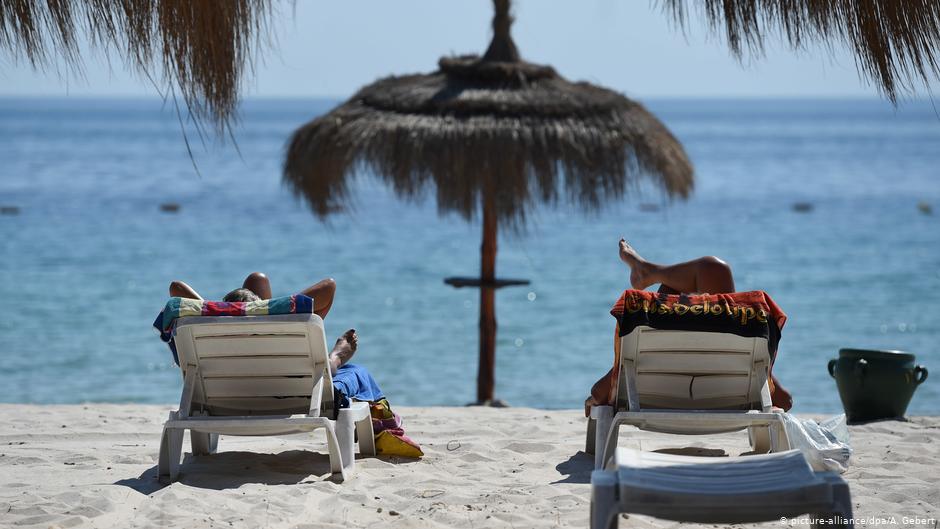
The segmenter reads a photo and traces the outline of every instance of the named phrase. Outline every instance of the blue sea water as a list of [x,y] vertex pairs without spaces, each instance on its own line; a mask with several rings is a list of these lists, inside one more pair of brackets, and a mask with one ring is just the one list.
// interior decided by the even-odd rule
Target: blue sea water
[[[393,403],[405,405],[461,405],[474,399],[477,351],[478,292],[444,286],[442,277],[478,274],[480,225],[437,214],[432,192],[424,202],[401,202],[372,178],[355,181],[356,211],[322,224],[280,185],[280,170],[286,139],[293,129],[336,104],[333,100],[247,101],[233,143],[202,142],[189,128],[198,175],[194,170],[174,107],[148,100],[0,99],[0,206],[17,206],[20,214],[0,216],[0,401],[45,403],[110,402],[170,403],[178,398],[182,381],[168,351],[150,327],[172,279],[184,279],[207,297],[219,298],[255,269],[270,275],[276,296],[292,293],[325,276],[338,280],[338,297],[326,325],[331,336],[355,326],[361,337],[356,361],[371,368]],[[512,404],[549,408],[579,408],[592,382],[610,366],[614,320],[607,311],[628,283],[628,272],[617,258],[617,240],[623,235],[651,261],[670,262],[717,254],[734,266],[738,290],[766,289],[789,315],[774,372],[794,394],[797,412],[838,412],[842,406],[825,364],[844,346],[909,350],[937,374],[918,389],[908,413],[940,414],[940,118],[930,103],[907,102],[898,109],[878,100],[654,100],[646,103],[683,142],[696,168],[696,191],[687,202],[670,202],[655,190],[643,188],[592,216],[564,204],[534,211],[525,234],[501,234],[498,274],[531,279],[532,285],[498,292],[497,395]],[[160,212],[162,202],[180,203],[178,214]],[[812,212],[798,213],[791,206],[801,201],[813,204]],[[918,211],[919,202],[938,210],[931,215]]]

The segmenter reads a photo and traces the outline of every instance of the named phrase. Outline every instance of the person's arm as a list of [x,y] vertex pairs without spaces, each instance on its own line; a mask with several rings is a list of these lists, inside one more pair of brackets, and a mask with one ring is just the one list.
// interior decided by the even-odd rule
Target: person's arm
[[169,287],[169,295],[172,297],[178,297],[201,300],[203,299],[194,289],[187,284],[181,281],[172,281]]

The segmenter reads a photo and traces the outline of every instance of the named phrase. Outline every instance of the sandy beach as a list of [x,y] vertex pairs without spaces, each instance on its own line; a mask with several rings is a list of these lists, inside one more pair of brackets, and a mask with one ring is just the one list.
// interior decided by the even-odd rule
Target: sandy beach
[[[401,408],[408,433],[424,446],[426,457],[421,460],[360,458],[354,478],[340,485],[330,481],[322,434],[265,438],[222,437],[219,454],[197,458],[186,456],[180,481],[162,488],[155,477],[161,424],[172,406],[89,404],[53,406],[2,405],[0,414],[0,527],[309,527],[365,527],[383,523],[393,527],[585,527],[588,523],[591,458],[583,453],[585,420],[578,411],[550,411],[522,408],[500,409],[466,408]],[[903,522],[905,518],[940,518],[940,446],[935,439],[940,428],[939,417],[914,417],[908,422],[888,421],[850,427],[855,454],[846,478],[850,483],[857,517],[882,519],[894,516],[899,526],[937,528],[935,519],[920,525]],[[748,450],[746,434],[694,437],[674,437],[625,429],[621,444],[649,450],[700,446],[703,453],[737,455]],[[631,515],[621,527],[674,527],[676,523]]]

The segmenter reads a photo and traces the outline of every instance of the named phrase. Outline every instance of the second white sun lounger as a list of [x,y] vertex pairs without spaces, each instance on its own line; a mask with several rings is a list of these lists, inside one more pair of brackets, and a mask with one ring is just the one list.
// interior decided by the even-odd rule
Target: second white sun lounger
[[646,326],[639,326],[622,338],[619,377],[615,406],[593,406],[588,426],[587,451],[595,454],[595,468],[601,469],[615,453],[621,425],[632,425],[644,430],[678,434],[712,434],[748,429],[754,451],[761,452],[788,450],[789,446],[781,414],[772,411],[768,381],[770,362],[767,340],[759,337],[744,337],[728,333],[654,329]]
[[838,474],[827,472],[814,472],[802,454],[797,450],[769,454],[730,458],[682,456],[618,448],[607,469],[592,472],[591,529],[616,529],[620,513],[642,514],[676,521],[721,524],[772,521],[806,515],[814,528],[837,527],[852,527],[852,506],[848,485]]
[[187,317],[179,319],[173,334],[184,381],[179,410],[171,412],[163,431],[158,466],[161,481],[175,480],[179,471],[184,430],[190,430],[193,454],[197,455],[210,454],[216,450],[218,435],[263,436],[310,432],[321,429],[325,432],[333,478],[338,481],[344,480],[354,468],[354,436],[358,434],[360,454],[375,455],[373,431],[368,403],[354,401],[349,408],[336,410],[322,318],[314,314],[290,314],[270,316]]

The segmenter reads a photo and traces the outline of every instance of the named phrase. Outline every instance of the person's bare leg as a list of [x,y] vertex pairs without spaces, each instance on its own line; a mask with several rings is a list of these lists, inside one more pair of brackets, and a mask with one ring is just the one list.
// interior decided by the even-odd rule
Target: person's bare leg
[[[590,411],[592,406],[601,404],[606,405],[614,404],[610,401],[612,397],[616,366],[612,368],[592,386],[590,395],[585,402],[585,416],[590,418]],[[615,326],[613,338],[613,347],[615,359],[615,366],[617,365],[617,358],[619,358],[621,348],[620,329],[619,323]]]
[[314,313],[319,315],[321,318],[325,318],[333,303],[336,290],[336,282],[331,278],[327,278],[307,288],[299,293],[312,298],[314,305]]
[[338,369],[349,361],[356,352],[358,343],[358,336],[355,329],[349,329],[337,340],[330,355],[331,374],[335,374]]
[[260,297],[262,299],[271,299],[272,297],[270,282],[266,275],[260,272],[253,272],[247,276],[243,284],[243,288],[250,290]]
[[771,374],[771,380],[773,384],[773,391],[771,394],[773,406],[778,407],[788,412],[792,407],[793,402],[791,394],[780,383],[775,375]]
[[661,265],[649,262],[637,253],[625,240],[621,239],[619,243],[621,259],[631,268],[631,285],[636,289],[644,289],[658,282],[677,293],[734,293],[733,273],[730,266],[719,258],[712,256],[702,257],[687,262],[671,265]]
[[201,300],[203,299],[194,289],[187,284],[181,281],[172,281],[169,287],[169,293],[170,297],[177,297]]
[[682,263],[661,267],[657,272],[658,282],[680,292],[687,293],[734,293],[735,289],[732,270],[730,266],[719,258],[712,256],[707,256]]
[[591,407],[600,403],[608,403],[614,377],[613,368],[612,368],[592,386],[591,393],[585,402],[585,416],[590,418],[590,411]]

